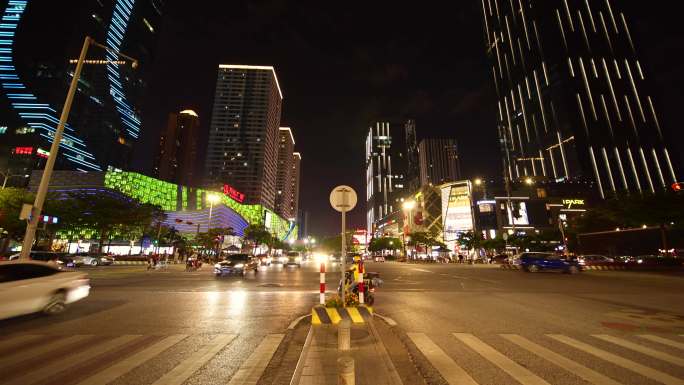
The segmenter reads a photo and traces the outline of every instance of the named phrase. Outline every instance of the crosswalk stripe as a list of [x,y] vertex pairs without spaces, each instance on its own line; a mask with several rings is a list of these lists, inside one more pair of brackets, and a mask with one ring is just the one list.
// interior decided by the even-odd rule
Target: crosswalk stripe
[[127,373],[148,361],[177,343],[188,337],[188,335],[171,335],[133,355],[128,357],[80,382],[78,385],[102,385],[107,384],[119,377]]
[[258,381],[276,350],[284,337],[284,334],[270,334],[265,337],[259,345],[241,366],[231,379],[228,385],[255,385]]
[[40,365],[26,375],[9,382],[8,384],[17,384],[25,385],[35,383],[46,379],[55,374],[93,359],[94,357],[120,347],[140,337],[140,335],[124,335],[114,339],[101,343],[85,349],[76,354],[70,355],[46,365]]
[[153,383],[153,385],[179,385],[183,383],[195,372],[199,369],[234,339],[237,335],[231,334],[219,335],[210,342],[194,353],[170,371]]
[[667,385],[684,385],[684,381],[667,374],[643,365],[631,360],[618,356],[601,349],[596,348],[590,345],[563,335],[555,334],[547,334],[548,337],[580,350],[621,367],[651,379]]
[[18,345],[28,342],[42,336],[38,335],[18,335],[20,336],[13,337],[0,341],[0,350],[3,349],[12,348]]
[[521,336],[513,334],[501,334],[502,337],[513,343],[562,368],[580,377],[590,383],[598,385],[620,385],[620,383],[609,378],[595,371],[537,344]]
[[456,385],[478,385],[472,377],[454,361],[439,347],[423,333],[407,333],[408,336],[421,352],[438,371],[441,375],[449,384]]
[[654,342],[656,342],[665,345],[683,350],[684,350],[684,343],[682,343],[654,335],[638,335],[638,337]]
[[45,353],[56,350],[63,347],[92,337],[92,335],[75,335],[59,339],[49,343],[40,345],[17,353],[12,355],[8,355],[1,360],[0,361],[0,370],[8,368],[33,357],[39,356]]
[[471,334],[463,333],[452,333],[455,337],[492,363],[500,368],[523,385],[550,385],[549,383],[534,374],[522,366],[518,364],[490,346],[486,344]]
[[591,335],[594,337],[620,346],[629,349],[633,350],[638,352],[661,360],[676,365],[684,367],[684,359],[676,357],[672,355],[653,349],[640,345],[631,342],[626,340],[609,335],[601,334],[603,335]]

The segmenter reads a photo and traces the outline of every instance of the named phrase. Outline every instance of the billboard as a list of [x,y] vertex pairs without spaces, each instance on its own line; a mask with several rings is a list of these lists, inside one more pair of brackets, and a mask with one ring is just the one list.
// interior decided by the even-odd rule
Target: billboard
[[512,225],[529,225],[529,219],[527,211],[526,203],[521,201],[519,202],[512,202],[513,205],[517,205],[518,211],[518,216],[514,217],[510,206],[507,205],[508,223]]
[[444,240],[448,242],[456,240],[459,233],[470,231],[474,229],[473,223],[472,200],[470,182],[458,182],[441,187],[442,202],[442,213]]

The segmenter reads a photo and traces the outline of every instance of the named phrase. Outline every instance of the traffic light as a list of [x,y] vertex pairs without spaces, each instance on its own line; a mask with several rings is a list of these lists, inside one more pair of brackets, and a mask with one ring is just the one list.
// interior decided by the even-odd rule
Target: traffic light
[[671,187],[674,192],[684,192],[684,182],[676,182],[672,184]]

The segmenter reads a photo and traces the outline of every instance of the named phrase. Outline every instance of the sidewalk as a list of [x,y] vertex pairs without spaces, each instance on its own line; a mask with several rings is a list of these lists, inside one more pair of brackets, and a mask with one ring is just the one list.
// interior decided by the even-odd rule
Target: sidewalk
[[307,385],[337,385],[337,358],[344,356],[352,357],[355,361],[356,385],[402,385],[402,382],[372,323],[352,324],[351,329],[351,351],[341,352],[337,350],[337,326],[328,324],[318,325],[312,325],[310,330],[311,336],[309,346],[305,346],[300,359],[302,366],[299,378],[294,378],[292,384]]

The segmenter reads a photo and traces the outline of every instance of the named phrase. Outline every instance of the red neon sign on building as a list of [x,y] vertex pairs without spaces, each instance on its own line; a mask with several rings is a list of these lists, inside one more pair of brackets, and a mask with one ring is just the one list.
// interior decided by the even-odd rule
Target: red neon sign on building
[[15,147],[14,150],[14,154],[23,155],[31,155],[33,152],[33,147]]
[[226,184],[224,184],[223,189],[223,193],[239,203],[243,203],[245,198],[245,194],[242,193],[237,190],[231,186]]

